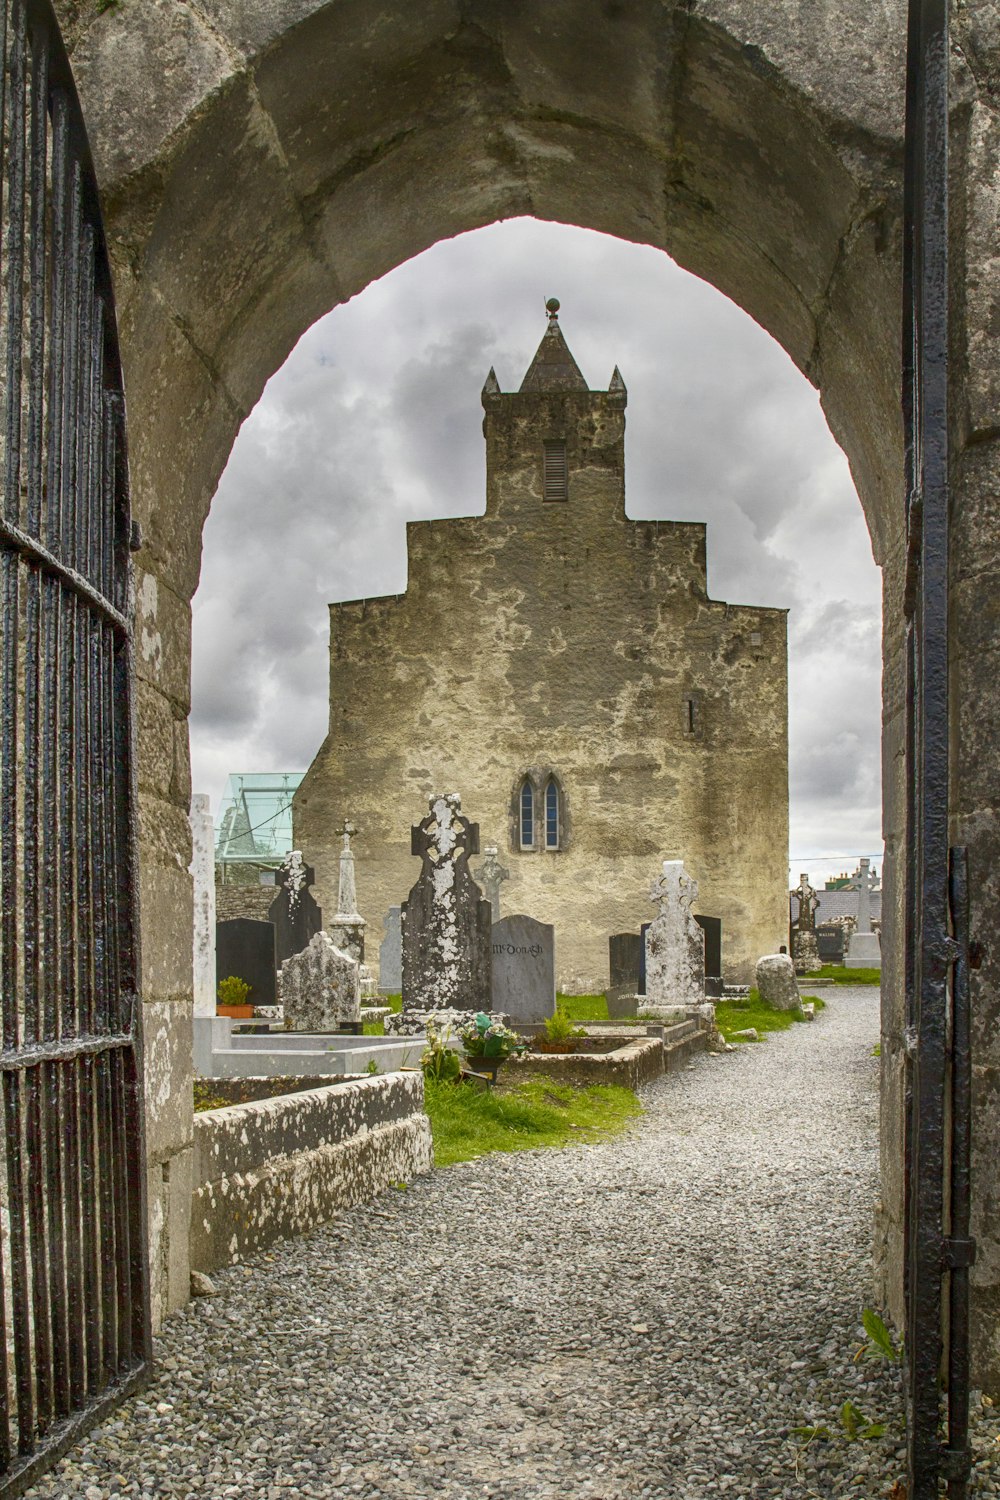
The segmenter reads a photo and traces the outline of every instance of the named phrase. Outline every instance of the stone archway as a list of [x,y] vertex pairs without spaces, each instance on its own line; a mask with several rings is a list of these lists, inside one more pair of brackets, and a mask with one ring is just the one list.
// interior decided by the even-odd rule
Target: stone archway
[[[519,213],[569,222],[659,246],[742,304],[820,387],[830,426],[849,457],[885,582],[884,739],[887,971],[899,975],[899,849],[903,838],[902,469],[899,376],[900,190],[905,8],[901,1],[786,4],[783,0],[558,0],[539,23],[535,6],[442,0],[420,7],[352,0],[244,0],[156,0],[81,18],[71,0],[61,0],[105,201],[117,282],[131,427],[134,504],[144,535],[138,562],[139,724],[144,972],[151,1100],[150,1169],[155,1271],[161,1310],[187,1296],[185,1198],[190,1167],[190,922],[187,738],[190,599],[198,578],[201,526],[237,429],[297,337],[320,314],[437,239]],[[969,367],[967,426],[980,438],[995,435],[995,368],[984,345],[993,299],[991,166],[996,124],[971,71],[962,75],[964,220],[959,260],[971,274],[964,338]],[[889,1291],[898,1310],[901,1180],[899,980],[885,997],[882,1243]],[[986,776],[992,760],[987,728],[960,747],[957,809],[985,897],[996,826]],[[971,527],[958,536],[955,567],[985,587],[997,548],[983,552],[994,451],[981,441],[966,468]],[[981,652],[982,616],[958,604],[954,621],[961,692],[968,700],[990,677]],[[972,21],[962,36],[986,95],[998,61]],[[983,1308],[1000,1303],[1000,1271],[987,1255],[978,1272]],[[981,1331],[980,1356],[1000,1372],[1000,1340]],[[984,1032],[979,1036],[982,1091],[995,1080]]]

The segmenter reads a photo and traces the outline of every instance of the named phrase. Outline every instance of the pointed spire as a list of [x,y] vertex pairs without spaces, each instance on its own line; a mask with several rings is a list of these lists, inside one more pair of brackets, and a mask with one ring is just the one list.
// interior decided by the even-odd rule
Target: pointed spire
[[548,326],[532,362],[520,386],[520,392],[589,391],[588,386],[565,341],[558,322],[559,302],[555,297],[547,300]]
[[491,366],[481,393],[483,397],[497,395],[501,394],[501,389],[495,373],[495,369]]
[[617,365],[614,368],[608,390],[609,394],[623,395],[627,395],[627,390],[619,369]]

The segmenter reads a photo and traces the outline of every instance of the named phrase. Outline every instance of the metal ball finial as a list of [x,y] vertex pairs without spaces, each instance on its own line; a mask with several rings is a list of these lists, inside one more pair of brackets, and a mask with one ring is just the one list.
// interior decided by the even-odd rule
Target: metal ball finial
[[546,300],[545,305],[550,321],[557,320],[558,314],[560,307],[560,302],[558,298],[551,297]]

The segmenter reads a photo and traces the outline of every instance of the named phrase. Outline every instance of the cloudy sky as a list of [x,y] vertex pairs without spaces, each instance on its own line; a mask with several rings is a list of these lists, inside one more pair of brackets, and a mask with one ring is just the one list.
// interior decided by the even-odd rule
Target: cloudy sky
[[853,866],[861,853],[881,860],[879,758],[880,583],[846,460],[830,435],[814,391],[780,347],[733,303],[653,249],[562,226],[517,219],[437,244],[313,326],[271,381],[237,439],[205,529],[202,575],[194,606],[192,753],[194,790],[209,792],[216,812],[229,771],[305,770],[324,737],[327,713],[328,602],[402,591],[406,584],[405,523],[409,519],[483,512],[485,467],[480,389],[492,364],[504,390],[516,389],[545,329],[544,298],[560,297],[562,330],[591,388],[605,388],[616,363],[627,385],[626,504],[630,517],[707,521],[710,594],[731,602],[789,607],[791,866],[819,878]]

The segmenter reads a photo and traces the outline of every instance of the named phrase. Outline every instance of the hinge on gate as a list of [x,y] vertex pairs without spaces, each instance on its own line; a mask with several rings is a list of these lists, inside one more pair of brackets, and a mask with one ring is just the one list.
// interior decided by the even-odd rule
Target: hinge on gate
[[952,1482],[967,1479],[972,1467],[972,1453],[970,1447],[955,1448],[944,1446],[940,1449],[942,1477]]
[[974,1264],[977,1252],[976,1239],[946,1236],[942,1239],[941,1254],[942,1267],[946,1269],[961,1269],[970,1267]]

